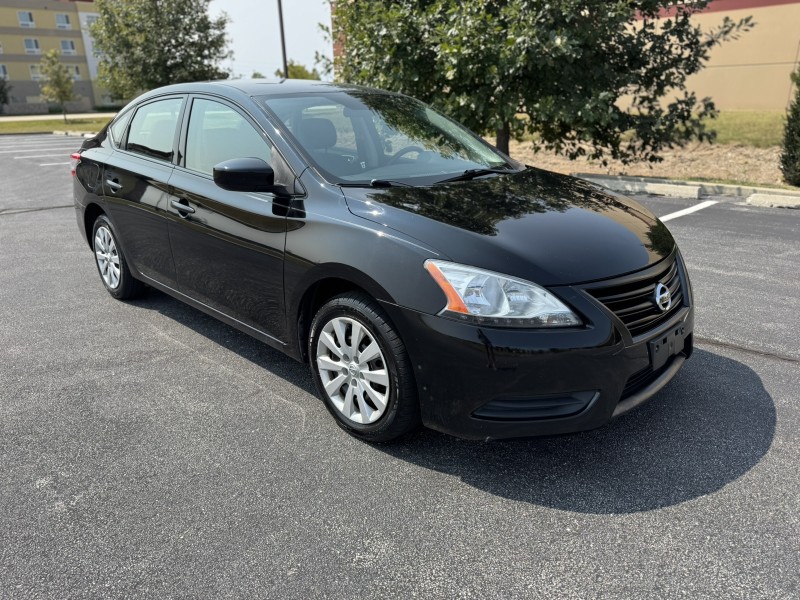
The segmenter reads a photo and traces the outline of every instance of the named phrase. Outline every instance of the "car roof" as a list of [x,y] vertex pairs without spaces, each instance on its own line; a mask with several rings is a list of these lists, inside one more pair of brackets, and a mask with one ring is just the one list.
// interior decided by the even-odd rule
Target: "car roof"
[[281,79],[231,79],[223,80],[176,84],[152,90],[143,95],[142,98],[167,93],[187,93],[198,92],[216,93],[227,96],[235,90],[248,96],[261,96],[274,97],[300,93],[326,93],[341,91],[369,91],[375,93],[389,94],[391,92],[361,86],[346,84],[340,84],[315,80]]

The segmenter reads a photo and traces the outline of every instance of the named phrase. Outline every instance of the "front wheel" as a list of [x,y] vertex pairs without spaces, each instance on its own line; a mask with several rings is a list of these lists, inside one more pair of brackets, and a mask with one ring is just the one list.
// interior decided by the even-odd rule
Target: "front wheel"
[[375,301],[362,293],[350,293],[333,298],[320,308],[312,321],[309,339],[309,356],[312,373],[320,396],[339,425],[353,435],[367,441],[384,442],[401,437],[419,428],[420,423],[419,408],[411,365],[401,339]]

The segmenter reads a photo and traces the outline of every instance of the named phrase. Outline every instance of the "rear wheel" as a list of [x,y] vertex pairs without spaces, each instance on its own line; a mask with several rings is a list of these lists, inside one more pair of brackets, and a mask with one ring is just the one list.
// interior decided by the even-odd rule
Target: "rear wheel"
[[93,227],[92,239],[98,271],[102,281],[108,292],[114,297],[120,300],[134,298],[140,296],[145,288],[144,284],[132,277],[125,258],[119,245],[112,225],[105,215],[100,215],[96,220]]
[[320,308],[312,321],[309,339],[309,355],[312,373],[320,396],[339,425],[354,436],[370,441],[381,442],[393,440],[418,429],[420,424],[419,407],[410,362],[401,339],[375,301],[362,293],[349,293],[333,298]]

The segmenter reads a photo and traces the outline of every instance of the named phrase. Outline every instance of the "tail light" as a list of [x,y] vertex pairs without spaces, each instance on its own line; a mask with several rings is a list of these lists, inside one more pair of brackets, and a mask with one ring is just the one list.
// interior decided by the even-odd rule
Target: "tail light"
[[74,153],[70,155],[71,163],[71,172],[72,176],[76,176],[76,169],[81,160],[81,156],[79,152],[78,153]]

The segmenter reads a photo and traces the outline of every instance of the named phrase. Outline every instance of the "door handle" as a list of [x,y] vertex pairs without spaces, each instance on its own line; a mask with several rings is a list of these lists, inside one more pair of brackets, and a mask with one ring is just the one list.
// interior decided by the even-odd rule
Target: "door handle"
[[[195,209],[188,205],[183,203],[186,201],[178,200],[174,200],[174,198],[171,202],[171,206],[177,210],[181,213],[191,214],[195,213]],[[180,216],[186,216],[181,214]]]
[[118,181],[109,179],[105,179],[105,184],[113,191],[111,192],[117,191],[123,187]]

